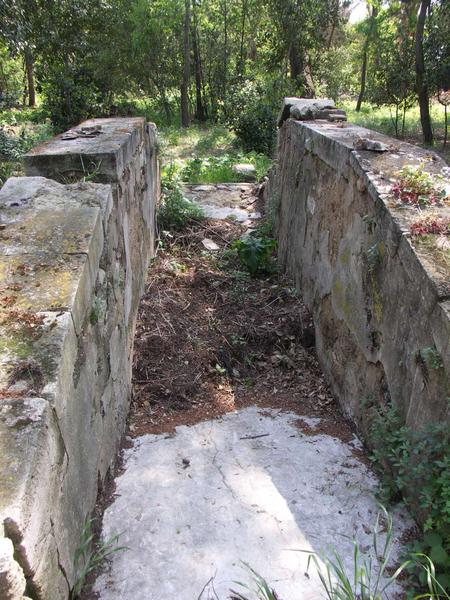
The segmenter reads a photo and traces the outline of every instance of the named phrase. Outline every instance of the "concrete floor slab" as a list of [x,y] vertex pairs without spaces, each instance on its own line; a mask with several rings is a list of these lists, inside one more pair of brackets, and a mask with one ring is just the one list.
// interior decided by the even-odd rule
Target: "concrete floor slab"
[[[352,568],[352,538],[356,537],[364,549],[371,546],[371,531],[378,509],[374,496],[378,481],[354,451],[360,444],[356,438],[349,444],[329,435],[303,433],[296,414],[250,407],[226,415],[220,419],[177,428],[176,435],[146,435],[135,440],[133,447],[125,452],[125,471],[117,480],[116,498],[104,514],[103,535],[105,539],[123,531],[120,542],[130,550],[113,555],[110,566],[98,579],[94,588],[101,600],[194,600],[212,598],[212,582],[205,588],[210,577],[220,600],[228,599],[230,586],[236,588],[235,580],[250,582],[251,578],[239,561],[246,561],[273,585],[283,600],[317,600],[325,596],[313,568],[306,576],[307,555],[296,550],[329,551],[335,547],[342,556],[350,572]],[[406,512],[399,508],[394,511],[395,537],[394,554],[399,551],[401,534],[413,524]],[[313,428],[317,421],[303,418]]]

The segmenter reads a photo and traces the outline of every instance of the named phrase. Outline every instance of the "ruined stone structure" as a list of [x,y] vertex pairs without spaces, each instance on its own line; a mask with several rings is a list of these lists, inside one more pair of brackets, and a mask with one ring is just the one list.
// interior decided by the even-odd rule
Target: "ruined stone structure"
[[37,599],[65,600],[75,580],[74,558],[86,520],[94,507],[98,491],[115,459],[129,405],[133,338],[137,309],[154,243],[154,212],[160,189],[154,127],[139,119],[98,119],[84,124],[78,135],[60,136],[30,152],[24,161],[28,177],[9,179],[0,193],[0,330],[1,347],[0,366],[0,593],[1,600],[16,600],[27,594]]
[[[116,455],[129,406],[133,339],[138,305],[154,243],[154,212],[160,189],[154,127],[139,119],[96,119],[31,151],[25,159],[27,177],[9,179],[0,195],[0,599],[22,600],[27,594],[37,600],[66,600],[77,576],[74,561],[85,524]],[[447,265],[440,262],[440,248],[413,245],[408,227],[419,216],[415,210],[393,204],[391,188],[397,172],[404,164],[422,164],[431,174],[445,174],[445,165],[435,154],[345,123],[345,114],[328,101],[289,99],[284,102],[279,121],[278,161],[267,187],[269,209],[274,212],[281,265],[292,274],[314,317],[318,358],[344,411],[365,430],[369,405],[392,400],[401,408],[406,424],[416,428],[427,422],[448,419],[450,359],[450,285]],[[449,217],[448,206],[430,210]]]
[[397,172],[403,165],[423,165],[425,170],[436,175],[447,175],[446,164],[433,153],[347,123],[331,123],[324,120],[297,120],[304,114],[306,119],[311,119],[311,109],[303,110],[303,100],[290,98],[285,101],[280,115],[277,165],[270,179],[268,192],[270,208],[275,213],[280,263],[293,277],[314,317],[318,357],[334,392],[344,411],[364,429],[369,405],[392,400],[400,409],[408,425],[414,429],[430,421],[437,422],[449,418],[450,374],[450,286],[448,266],[440,263],[441,249],[412,244],[409,229],[411,223],[427,213],[450,216],[449,207],[427,208],[420,215],[416,209],[394,205],[391,190]]

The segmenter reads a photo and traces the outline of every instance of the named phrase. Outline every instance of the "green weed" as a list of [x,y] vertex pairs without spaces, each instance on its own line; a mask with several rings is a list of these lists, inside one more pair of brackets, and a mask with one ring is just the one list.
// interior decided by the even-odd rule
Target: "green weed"
[[441,356],[435,347],[426,347],[419,350],[420,357],[427,366],[428,367],[433,369],[438,370],[443,368],[443,362]]
[[[372,534],[372,547],[370,552],[363,551],[357,542],[353,539],[352,567],[347,570],[342,556],[335,550],[330,555],[309,551],[297,550],[308,555],[307,572],[313,564],[328,600],[386,600],[391,597],[387,592],[407,569],[416,568],[424,575],[424,586],[421,592],[407,592],[407,596],[412,600],[450,600],[450,595],[436,577],[434,561],[427,555],[422,553],[413,553],[400,564],[391,575],[389,565],[393,547],[393,525],[392,518],[385,508],[381,505]],[[254,588],[240,582],[235,582],[251,595],[231,590],[230,600],[281,600],[275,590],[271,588],[266,580],[248,565],[243,563],[252,575]]]
[[274,268],[273,253],[276,247],[276,241],[267,237],[256,237],[250,235],[242,239],[235,240],[231,246],[230,250],[235,252],[242,266],[252,275],[259,273],[268,273],[273,272]]
[[[405,426],[394,406],[372,408],[370,412],[371,422],[368,441],[373,449],[371,458],[381,478],[384,497],[385,501],[396,500],[402,497],[407,505],[423,524],[424,535],[423,539],[414,543],[412,549],[416,552],[429,555],[435,565],[438,579],[441,585],[450,589],[450,431],[446,423],[430,424],[415,432]],[[418,572],[422,584],[426,584],[425,573],[421,568]]]
[[200,206],[186,198],[183,193],[181,188],[176,179],[166,178],[163,182],[161,203],[158,211],[157,218],[160,229],[164,231],[176,230],[180,230],[184,228],[194,221],[202,221],[205,217],[204,213]]
[[227,154],[223,156],[212,156],[204,158],[199,157],[188,159],[180,172],[180,176],[183,181],[193,184],[209,184],[246,181],[246,180],[232,169],[235,164],[245,162],[253,165],[256,170],[256,176],[258,179],[266,173],[271,164],[271,160],[263,155],[255,153],[247,154]]
[[[355,107],[355,102],[342,102],[341,107],[346,110],[349,121],[358,125],[384,133],[391,136],[395,136],[395,116],[391,108],[387,106],[378,107],[368,104],[363,104],[360,112],[356,112]],[[421,138],[422,133],[420,119],[420,111],[418,105],[406,110],[405,119],[405,136],[416,137]],[[442,106],[437,103],[431,103],[431,115],[435,128],[439,133],[443,132],[444,126],[444,111]]]
[[84,585],[89,574],[102,565],[105,560],[112,555],[120,551],[129,550],[124,546],[120,546],[118,542],[121,534],[117,534],[104,542],[96,545],[94,541],[95,536],[92,530],[92,519],[87,519],[82,532],[80,543],[75,553],[74,559],[76,572],[76,580],[70,595],[71,600],[76,600],[80,593]]
[[[245,594],[234,590],[230,590],[231,593],[230,600],[280,600],[280,599],[275,590],[271,588],[265,579],[260,575],[247,563],[243,562],[244,567],[251,573],[254,587],[252,587],[242,582],[236,581],[235,583],[243,589],[247,591]],[[250,596],[246,595],[249,591]]]

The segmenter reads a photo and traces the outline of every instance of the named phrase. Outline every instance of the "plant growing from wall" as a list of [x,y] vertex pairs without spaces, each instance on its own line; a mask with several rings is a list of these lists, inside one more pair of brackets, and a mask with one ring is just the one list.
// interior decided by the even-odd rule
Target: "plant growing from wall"
[[450,218],[428,216],[415,222],[410,227],[410,232],[412,236],[420,236],[433,234],[434,235],[450,235]]
[[416,166],[406,165],[397,173],[397,180],[392,186],[391,190],[395,199],[404,204],[419,208],[445,203],[448,199],[445,188],[446,187],[438,185],[433,177],[423,169],[423,165]]

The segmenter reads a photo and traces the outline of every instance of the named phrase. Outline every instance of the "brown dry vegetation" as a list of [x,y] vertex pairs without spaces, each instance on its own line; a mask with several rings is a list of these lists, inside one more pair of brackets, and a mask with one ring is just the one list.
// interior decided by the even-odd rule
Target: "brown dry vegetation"
[[[292,282],[276,273],[256,278],[250,277],[231,259],[226,260],[226,252],[232,240],[242,234],[242,226],[230,221],[209,221],[166,239],[149,272],[149,278],[139,311],[135,343],[133,388],[134,394],[129,420],[129,432],[133,437],[148,433],[171,432],[178,424],[191,424],[251,404],[289,409],[304,415],[325,417],[326,428],[346,437],[350,434],[349,426],[342,417],[326,385],[317,360],[314,347],[314,331],[311,316],[293,288]],[[201,242],[204,237],[212,238],[222,249],[216,254],[205,252]]]

